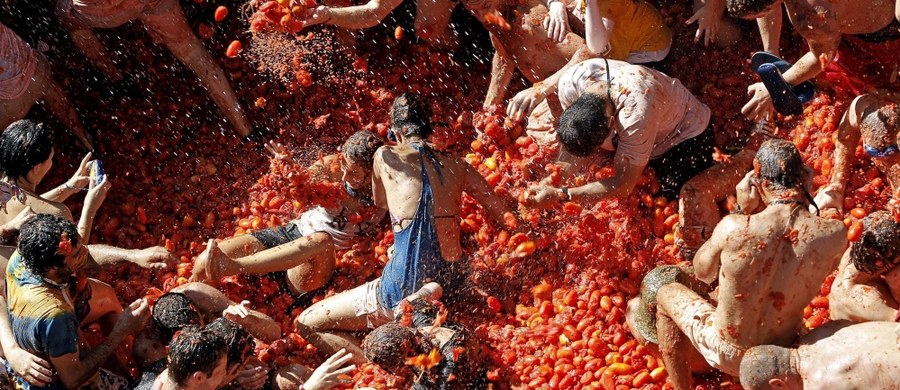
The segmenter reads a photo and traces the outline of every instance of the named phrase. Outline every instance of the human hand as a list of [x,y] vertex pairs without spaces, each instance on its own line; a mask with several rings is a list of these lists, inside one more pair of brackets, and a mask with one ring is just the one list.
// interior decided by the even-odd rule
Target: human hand
[[141,298],[133,302],[123,310],[113,330],[114,333],[117,333],[121,336],[127,336],[136,333],[142,329],[149,318],[151,313],[146,299]]
[[761,201],[761,197],[756,186],[753,182],[755,176],[755,172],[751,170],[745,176],[738,184],[736,187],[736,201],[740,211],[741,210],[745,213],[751,213],[759,207]]
[[557,42],[563,42],[570,31],[568,20],[566,7],[561,1],[555,0],[550,3],[548,7],[549,9],[548,16],[543,21],[543,26],[547,32],[549,38]]
[[756,121],[769,120],[775,110],[769,92],[761,82],[759,82],[748,86],[748,94],[751,98],[742,108],[741,112],[749,119]]
[[104,175],[100,183],[94,183],[90,182],[88,192],[86,196],[84,204],[87,206],[92,207],[95,211],[103,202],[111,186],[108,175]]
[[9,221],[6,225],[9,230],[13,230],[17,231],[21,229],[21,227],[31,216],[35,214],[33,210],[30,206],[26,206],[23,210],[18,213],[13,219]]
[[329,7],[323,5],[317,7],[311,11],[304,22],[304,27],[308,27],[314,25],[326,23],[331,19],[331,15]]
[[230,305],[222,311],[222,316],[230,321],[238,324],[250,314],[249,306],[250,302],[245,300],[237,304]]
[[345,349],[341,349],[329,358],[313,371],[309,378],[301,387],[305,390],[328,390],[340,385],[350,383],[351,379],[349,377],[345,378],[340,377],[347,375],[356,369],[356,365],[350,365],[346,367],[339,368],[351,359],[352,354],[348,353]]
[[248,363],[243,366],[238,373],[235,381],[239,384],[242,389],[251,390],[261,389],[265,384],[268,378],[268,370],[260,363]]
[[513,121],[519,121],[524,119],[531,114],[538,104],[545,100],[546,96],[543,91],[536,87],[532,87],[519,92],[511,99],[507,108],[507,114]]
[[693,41],[697,44],[703,37],[704,47],[716,42],[715,41],[726,4],[722,1],[710,0],[706,0],[706,2],[695,12],[693,16],[686,21],[685,24],[692,24],[696,22],[698,28]]
[[8,363],[15,372],[29,383],[35,386],[41,387],[46,385],[51,382],[53,373],[50,363],[40,358],[17,346],[4,351]]
[[65,182],[64,186],[68,188],[79,189],[89,188],[90,180],[90,174],[88,166],[91,160],[92,154],[90,151],[85,156],[81,162],[79,167],[72,176]]
[[152,246],[144,249],[133,251],[128,260],[133,263],[143,268],[152,269],[163,269],[167,268],[169,264],[175,262],[175,257],[167,250],[161,246]]
[[553,204],[558,203],[560,190],[554,187],[544,184],[539,184],[534,186],[533,186],[526,191],[525,198],[526,204],[532,207],[539,208],[548,208]]
[[[819,210],[824,211],[827,209],[834,209],[839,213],[841,213],[843,208],[843,202],[844,198],[842,188],[841,190],[837,184],[829,184],[819,190],[814,199],[815,204],[819,207]],[[815,208],[810,204],[810,211],[814,212]]]
[[263,147],[277,160],[286,160],[290,158],[291,154],[283,144],[273,141],[268,141]]

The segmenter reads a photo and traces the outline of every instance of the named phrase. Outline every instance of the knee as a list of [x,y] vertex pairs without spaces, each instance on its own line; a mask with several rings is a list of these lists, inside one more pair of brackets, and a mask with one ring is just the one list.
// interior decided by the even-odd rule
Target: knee
[[306,309],[294,319],[294,324],[295,328],[300,335],[305,338],[314,333],[320,330],[322,330],[323,322],[319,320],[320,316],[315,306],[313,306]]

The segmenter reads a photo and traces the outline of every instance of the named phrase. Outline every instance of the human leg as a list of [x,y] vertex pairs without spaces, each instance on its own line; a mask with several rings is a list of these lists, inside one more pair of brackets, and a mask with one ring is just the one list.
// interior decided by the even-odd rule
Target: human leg
[[113,61],[111,56],[97,36],[93,32],[90,27],[78,19],[71,7],[73,0],[59,0],[55,11],[63,27],[68,31],[71,38],[76,47],[85,55],[90,62],[108,78],[113,81],[117,82],[123,79],[123,75]]
[[0,129],[4,129],[14,122],[23,118],[27,115],[34,103],[42,97],[46,89],[49,78],[46,72],[40,72],[41,65],[39,61],[36,61],[35,70],[29,83],[26,89],[19,97],[12,99],[0,99]]
[[661,287],[657,294],[657,331],[660,352],[670,379],[676,389],[690,389],[692,384],[692,376],[689,357],[689,351],[694,349],[691,341],[681,328],[685,326],[675,321],[681,319],[693,303],[703,298],[679,283],[673,283]]
[[378,305],[376,297],[379,280],[375,280],[316,303],[305,310],[295,319],[294,323],[300,335],[318,348],[323,355],[329,356],[344,348],[353,355],[353,364],[360,364],[366,362],[359,340],[348,332],[367,330],[384,324],[392,320],[392,313]]
[[[69,101],[61,86],[53,80],[49,62],[43,55],[37,55],[37,64],[34,79],[42,78],[46,80],[46,86],[43,95],[43,100],[47,107],[76,137],[80,146],[89,150],[93,148],[93,140],[80,120],[76,111]],[[39,71],[42,75],[38,76]]]
[[236,96],[223,70],[210,55],[191,29],[177,0],[168,0],[162,2],[157,8],[144,14],[140,18],[150,32],[166,45],[177,59],[194,72],[208,91],[209,95],[239,134],[243,137],[249,135],[251,130]]
[[450,27],[450,19],[457,2],[452,0],[416,0],[416,17],[414,22],[414,26],[418,36],[433,45],[446,47],[454,50],[459,44],[458,40]]

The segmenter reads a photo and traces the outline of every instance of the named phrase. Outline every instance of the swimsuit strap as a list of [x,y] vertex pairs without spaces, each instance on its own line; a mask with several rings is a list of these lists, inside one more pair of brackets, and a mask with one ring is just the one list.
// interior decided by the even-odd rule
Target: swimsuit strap
[[432,165],[438,176],[440,183],[443,184],[443,178],[442,169],[443,165],[437,158],[433,150],[426,144],[421,145],[413,144],[409,144],[419,152],[420,164],[422,171],[423,184],[426,180],[430,184],[424,164],[424,158],[427,157],[431,161]]

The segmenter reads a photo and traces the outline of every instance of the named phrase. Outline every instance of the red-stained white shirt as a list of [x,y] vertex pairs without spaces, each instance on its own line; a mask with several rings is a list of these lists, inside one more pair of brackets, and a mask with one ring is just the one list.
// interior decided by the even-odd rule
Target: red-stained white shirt
[[[611,125],[613,131],[601,147],[607,150],[623,153],[634,165],[643,166],[651,159],[660,157],[675,145],[701,134],[709,124],[711,111],[676,79],[649,68],[620,61],[608,60],[611,80],[611,93],[614,104],[614,113]],[[606,62],[602,59],[590,59],[570,68],[561,78],[558,85],[558,93],[563,109],[567,108],[582,95],[587,87],[597,82],[607,83]],[[613,146],[612,138],[618,136],[618,144]]]
[[0,99],[7,100],[18,98],[26,91],[32,80],[36,65],[36,59],[33,50],[13,31],[0,22]]

